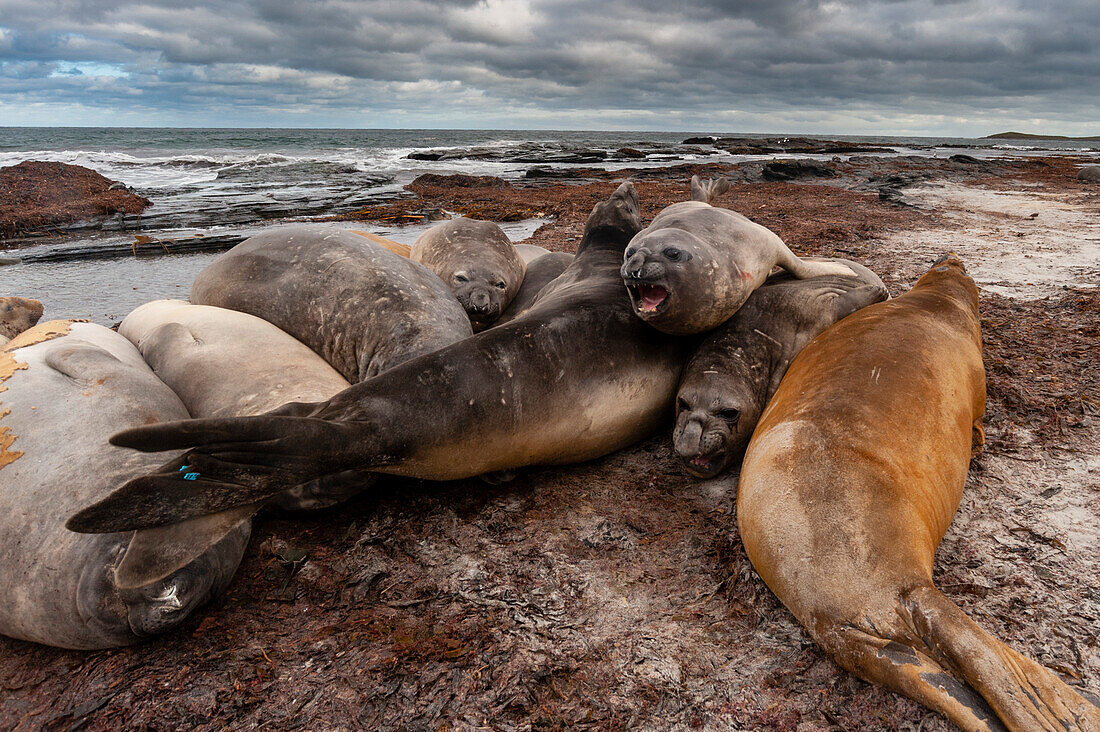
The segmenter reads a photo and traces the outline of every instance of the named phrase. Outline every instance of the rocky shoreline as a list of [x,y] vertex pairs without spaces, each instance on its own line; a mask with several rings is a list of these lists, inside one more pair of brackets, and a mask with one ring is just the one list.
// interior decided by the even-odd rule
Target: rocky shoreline
[[[174,633],[132,648],[96,653],[71,652],[0,638],[0,724],[17,729],[223,728],[227,725],[283,728],[451,729],[920,730],[946,732],[951,725],[922,706],[853,678],[830,661],[763,584],[742,549],[735,521],[736,475],[702,483],[683,473],[666,430],[637,445],[588,464],[527,471],[510,484],[490,487],[478,480],[441,484],[387,478],[373,494],[329,512],[289,518],[274,511],[258,518],[244,563],[229,594]],[[363,225],[465,210],[485,218],[550,216],[529,242],[555,250],[572,251],[591,207],[627,176],[635,179],[647,221],[666,204],[685,199],[689,175],[728,175],[735,184],[719,201],[778,232],[798,254],[840,255],[870,265],[895,293],[906,290],[938,253],[955,248],[980,279],[987,386],[986,449],[974,459],[958,516],[936,559],[936,582],[977,622],[1086,691],[1100,694],[1100,482],[1100,377],[1093,368],[1100,329],[1100,274],[1086,248],[1097,236],[1100,187],[1076,179],[1079,157],[1001,160],[855,157],[837,161],[804,160],[570,171],[570,176],[502,179],[422,178],[401,198],[362,209],[352,217]],[[1045,258],[1052,272],[1045,282],[1017,265]]]

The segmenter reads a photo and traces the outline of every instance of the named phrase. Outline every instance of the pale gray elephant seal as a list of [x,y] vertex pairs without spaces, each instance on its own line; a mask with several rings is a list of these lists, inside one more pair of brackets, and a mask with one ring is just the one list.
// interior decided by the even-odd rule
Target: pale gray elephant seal
[[[536,304],[516,320],[403,364],[356,385],[321,404],[291,406],[261,417],[201,420],[127,431],[113,437],[114,443],[149,451],[196,448],[158,471],[124,485],[113,496],[76,514],[68,524],[76,530],[93,531],[160,525],[265,500],[291,485],[338,471],[363,469],[433,480],[449,480],[526,466],[574,463],[610,453],[652,433],[671,418],[674,394],[692,340],[661,334],[635,317],[618,273],[624,247],[640,227],[636,192],[626,182],[608,200],[595,205],[572,265],[544,289]],[[179,478],[181,464],[199,474],[194,482]]]
[[1095,182],[1100,183],[1100,165],[1084,165],[1079,171],[1077,177],[1080,180],[1088,182]]
[[674,447],[688,471],[700,478],[712,478],[741,456],[766,404],[776,390],[791,361],[816,336],[837,321],[866,306],[887,299],[887,290],[879,277],[862,265],[840,259],[860,276],[856,277],[830,275],[799,280],[783,272],[769,278],[728,321],[706,335],[684,370],[677,397],[677,419],[673,434]]
[[[228,585],[242,557],[249,531],[247,516],[216,517],[147,532],[83,535],[66,530],[63,522],[77,507],[104,497],[110,487],[151,469],[149,456],[109,446],[106,438],[117,429],[186,418],[187,411],[172,391],[155,377],[128,340],[106,328],[86,323],[53,320],[21,334],[0,352],[0,536],[0,634],[64,648],[95,649],[126,645],[172,628]],[[166,576],[156,570],[168,556],[195,543],[205,548],[194,559]],[[132,585],[120,580],[116,570],[125,555],[153,576],[148,583]]]
[[534,245],[528,244],[516,244],[515,249],[522,259],[528,264],[541,257],[551,253],[548,249]]
[[523,314],[533,305],[541,291],[552,281],[562,274],[573,261],[575,255],[565,252],[548,252],[544,255],[534,259],[528,263],[523,282],[515,297],[493,326],[498,326],[511,321]]
[[745,455],[738,488],[737,517],[744,549],[761,577],[830,657],[851,673],[935,709],[964,730],[1056,730],[1060,732],[1100,731],[1100,711],[1045,667],[1008,647],[979,626],[935,586],[933,568],[936,549],[951,523],[963,493],[974,443],[980,443],[986,395],[977,289],[955,256],[942,258],[905,295],[861,309],[825,331],[797,356],[762,416]]
[[[737,213],[700,200],[669,205],[655,217],[651,224],[631,241],[625,252],[621,274],[638,316],[662,332],[681,335],[705,332],[725,322],[765,280],[776,265],[800,279],[829,274],[855,276],[845,265],[830,261],[808,261],[797,258],[775,233]],[[693,196],[720,192],[722,185],[701,183],[693,178]]]
[[0,297],[0,346],[21,333],[35,326],[43,315],[43,304],[37,300],[19,297]]
[[449,286],[467,313],[475,332],[485,329],[498,319],[520,289],[526,267],[526,262],[497,224],[462,217],[437,224],[419,236],[411,248],[410,258],[425,265]]
[[395,365],[471,336],[470,321],[450,290],[428,269],[354,232],[314,226],[278,227],[250,238],[219,257],[196,277],[190,293],[190,302],[245,312],[267,321],[309,346],[353,384]]

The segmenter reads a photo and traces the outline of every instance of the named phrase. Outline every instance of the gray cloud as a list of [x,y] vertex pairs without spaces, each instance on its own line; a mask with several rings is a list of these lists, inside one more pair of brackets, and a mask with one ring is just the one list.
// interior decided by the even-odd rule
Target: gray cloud
[[1092,0],[1066,0],[1041,8],[1024,0],[771,0],[711,0],[673,9],[665,0],[462,0],[314,0],[165,0],[139,3],[122,0],[0,0],[0,124],[97,123],[146,119],[148,124],[234,124],[623,127],[730,130],[985,133],[1004,127],[1052,126],[1069,132],[1097,132],[1100,92],[1100,7]]

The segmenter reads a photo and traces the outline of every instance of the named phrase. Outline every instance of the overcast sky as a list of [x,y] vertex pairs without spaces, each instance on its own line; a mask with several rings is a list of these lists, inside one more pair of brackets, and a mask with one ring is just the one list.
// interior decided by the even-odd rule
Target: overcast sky
[[80,125],[529,128],[980,135],[1011,129],[1079,135],[1100,134],[1100,2],[1096,0],[863,0],[718,0],[678,3],[666,0],[159,0],[0,0],[0,125]]

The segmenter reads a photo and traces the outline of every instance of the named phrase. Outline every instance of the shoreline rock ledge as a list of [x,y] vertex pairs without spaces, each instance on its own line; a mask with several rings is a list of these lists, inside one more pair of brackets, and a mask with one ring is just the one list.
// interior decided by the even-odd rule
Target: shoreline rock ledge
[[0,241],[47,232],[43,230],[116,214],[139,214],[151,204],[150,200],[132,192],[123,184],[112,180],[86,167],[56,162],[26,161],[13,166],[0,168]]

